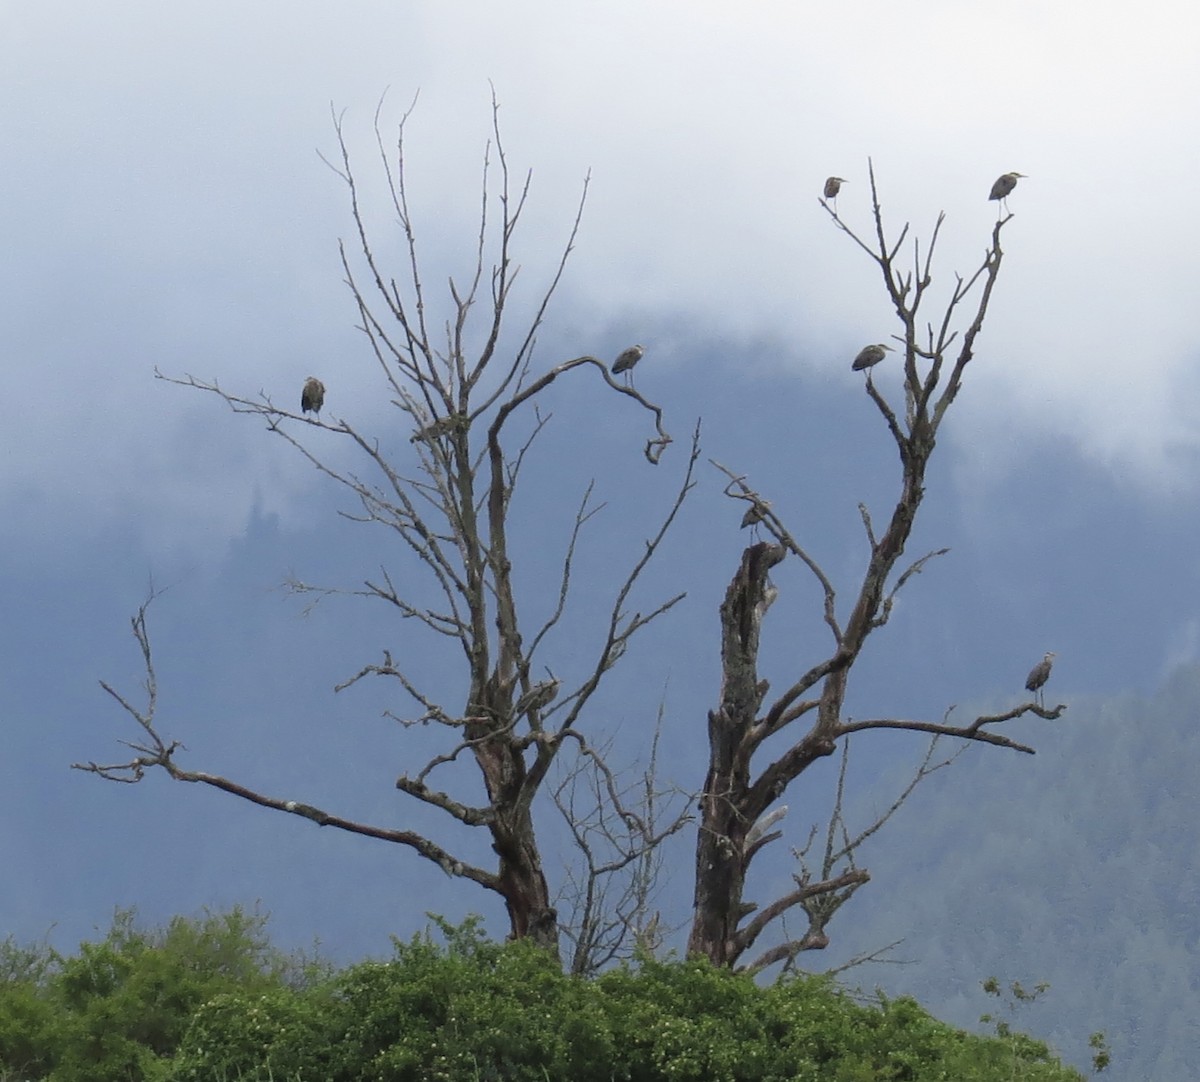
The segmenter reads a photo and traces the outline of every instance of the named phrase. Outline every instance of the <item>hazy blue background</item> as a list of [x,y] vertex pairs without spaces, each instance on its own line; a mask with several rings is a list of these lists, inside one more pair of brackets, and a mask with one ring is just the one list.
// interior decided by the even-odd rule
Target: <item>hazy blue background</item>
[[[148,919],[260,899],[283,945],[321,944],[339,961],[382,953],[437,911],[454,920],[478,910],[502,933],[499,906],[394,847],[331,833],[160,777],[120,787],[66,769],[76,759],[116,760],[132,731],[96,683],[102,677],[134,695],[143,673],[127,622],[152,582],[169,588],[151,611],[165,731],[188,745],[183,764],[383,825],[433,824],[392,787],[415,751],[382,710],[398,706],[385,687],[332,688],[382,651],[422,651],[422,640],[379,606],[332,598],[308,612],[277,588],[284,577],[353,588],[394,555],[385,538],[336,517],[348,502],[257,423],[231,416],[216,399],[154,381],[154,367],[289,401],[311,371],[328,384],[328,413],[385,435],[393,422],[337,266],[336,240],[351,233],[344,188],[315,152],[335,153],[330,104],[344,119],[368,198],[380,195],[369,126],[382,91],[388,123],[421,91],[409,133],[410,186],[431,284],[470,259],[493,80],[511,165],[535,170],[519,256],[523,305],[548,280],[588,170],[593,180],[580,241],[539,343],[539,363],[646,343],[638,387],[664,406],[676,443],[656,472],[639,457],[645,423],[586,379],[554,388],[554,416],[520,514],[536,544],[529,579],[560,551],[584,479],[610,504],[588,542],[593,602],[641,544],[655,504],[678,478],[690,426],[702,416],[704,453],[750,475],[847,591],[864,559],[858,500],[886,513],[896,456],[847,361],[895,329],[870,265],[816,206],[825,175],[845,175],[842,215],[866,224],[866,156],[873,155],[888,216],[925,234],[945,209],[940,283],[979,261],[995,214],[985,193],[1001,171],[1029,173],[1012,197],[1004,270],[978,354],[943,435],[912,553],[953,548],[908,587],[892,621],[864,656],[847,711],[924,717],[1011,704],[1044,649],[1060,653],[1048,694],[1071,705],[1060,722],[1015,725],[1036,758],[978,748],[931,780],[864,857],[875,878],[837,918],[818,968],[902,937],[905,966],[858,970],[863,985],[912,990],[941,1015],[968,1024],[990,1006],[977,987],[986,975],[1054,986],[1019,1022],[1082,1064],[1090,1030],[1110,1033],[1116,1079],[1187,1078],[1198,1047],[1196,715],[1200,697],[1196,299],[1196,120],[1195,13],[1117,3],[1008,4],[1002,12],[952,3],[831,5],[760,3],[747,14],[716,3],[377,3],[216,3],[0,4],[0,354],[6,389],[0,440],[0,932],[69,947],[131,903]],[[590,723],[633,751],[664,701],[672,777],[691,790],[702,783],[704,715],[716,696],[717,606],[747,537],[709,466],[639,603],[686,588],[689,600],[650,631]],[[776,684],[823,646],[804,575],[786,565],[767,647]],[[896,736],[855,746],[856,811],[863,821],[893,798],[921,744]],[[787,845],[801,844],[827,793],[791,793],[785,840],[750,895],[762,902],[787,882]],[[667,906],[683,917],[690,887],[690,837],[672,854]],[[585,666],[587,641],[561,639],[547,657],[562,676]],[[372,205],[382,252],[392,250],[385,207]]]

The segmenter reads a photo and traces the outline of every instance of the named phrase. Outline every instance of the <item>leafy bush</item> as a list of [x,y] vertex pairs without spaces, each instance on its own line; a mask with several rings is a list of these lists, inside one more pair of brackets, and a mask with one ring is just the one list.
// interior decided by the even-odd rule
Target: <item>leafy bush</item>
[[565,976],[552,958],[525,941],[501,946],[484,941],[473,924],[448,930],[449,945],[443,950],[425,936],[397,946],[392,962],[357,964],[335,977],[325,989],[293,994],[293,1001],[261,1007],[252,1020],[250,999],[210,1004],[198,1015],[179,1058],[179,1080],[288,1078],[289,1082],[500,1082],[857,1082],[1071,1082],[1081,1076],[1057,1063],[1041,1043],[1023,1037],[1020,1042],[970,1035],[935,1020],[910,998],[860,1003],[822,978],[794,977],[767,988],[704,962],[662,963],[648,960],[589,982]]
[[51,1063],[49,1050],[54,1044],[53,1032],[58,1014],[47,998],[48,979],[54,967],[53,952],[46,946],[21,946],[9,937],[0,943],[0,1079],[40,1077],[48,1073]]
[[587,1069],[609,1050],[601,1018],[601,1033],[583,1008],[591,992],[586,984],[568,979],[550,956],[526,941],[501,947],[484,940],[473,921],[456,930],[443,925],[449,944],[444,952],[424,936],[396,946],[392,963],[354,966],[335,982],[336,1028],[340,1046],[338,1079],[504,1080],[587,1079]]
[[209,1000],[195,1012],[169,1078],[181,1082],[210,1082],[214,1079],[238,1079],[242,1082],[269,1082],[292,1079],[324,1079],[330,1077],[328,1021],[317,998],[303,996],[291,988],[279,988],[259,994],[223,993]]
[[270,945],[265,933],[266,917],[235,908],[221,915],[207,914],[198,919],[174,918],[164,929],[139,929],[133,910],[118,910],[108,934],[99,943],[83,943],[76,956],[64,957],[49,948],[18,948],[10,941],[0,946],[0,1078],[40,1076],[59,1082],[153,1082],[168,1076],[172,1059],[196,1009],[222,993],[250,994],[280,988],[306,988],[328,972],[315,962],[282,954]]
[[589,981],[566,976],[552,958],[526,941],[502,945],[486,941],[474,920],[456,928],[441,923],[445,947],[425,935],[396,945],[392,961],[360,963],[337,973],[272,951],[263,934],[263,918],[234,911],[226,916],[176,921],[156,932],[138,931],[129,913],[119,913],[108,936],[70,958],[0,943],[0,1079],[39,1077],[55,1082],[582,1082],[1076,1082],[1082,1077],[1059,1064],[1043,1045],[1006,1027],[1000,1037],[971,1035],[933,1019],[913,999],[856,999],[825,978],[797,976],[761,989],[752,979],[697,961],[663,963],[648,959]]

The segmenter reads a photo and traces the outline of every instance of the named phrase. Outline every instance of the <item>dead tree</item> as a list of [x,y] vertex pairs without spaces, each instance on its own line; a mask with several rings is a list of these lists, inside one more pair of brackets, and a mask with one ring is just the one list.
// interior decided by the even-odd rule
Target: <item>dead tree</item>
[[[901,327],[895,339],[903,356],[904,411],[896,410],[874,383],[874,368],[866,366],[865,389],[897,447],[900,467],[895,505],[881,534],[864,504],[860,509],[867,544],[865,569],[848,605],[840,603],[832,580],[795,538],[770,502],[730,470],[727,494],[746,503],[758,529],[772,536],[746,548],[720,608],[722,682],[718,704],[708,715],[710,760],[700,804],[693,917],[687,950],[723,966],[737,966],[768,927],[798,908],[808,916],[806,929],[748,963],[752,967],[793,959],[800,951],[827,946],[826,924],[836,908],[869,879],[869,872],[842,858],[824,861],[817,881],[797,873],[793,890],[761,908],[743,898],[747,872],[763,841],[748,838],[756,823],[812,765],[829,756],[853,733],[887,728],[954,737],[1029,753],[1034,750],[997,731],[997,726],[1027,713],[1056,719],[1066,707],[1048,710],[1031,701],[999,715],[981,716],[964,725],[897,717],[851,720],[842,715],[852,670],[872,633],[887,624],[898,591],[938,553],[928,553],[902,569],[900,564],[925,492],[925,475],[945,413],[960,391],[1002,265],[1001,232],[1011,215],[996,222],[983,262],[967,279],[959,275],[943,313],[921,326],[921,306],[932,283],[932,259],[944,217],[940,214],[925,252],[914,240],[910,270],[899,263],[909,228],[906,224],[894,242],[887,239],[872,167],[871,174],[874,238],[865,242],[826,204],[830,217],[876,264]],[[830,646],[773,698],[758,665],[763,619],[778,594],[770,574],[791,556],[799,561],[819,586]],[[768,762],[754,762],[765,741],[788,733],[787,746]]]
[[[523,555],[509,547],[510,517],[523,466],[550,419],[542,404],[559,378],[595,378],[596,390],[645,412],[653,427],[642,453],[654,465],[670,442],[659,407],[615,380],[607,364],[587,353],[538,371],[533,366],[536,335],[565,268],[580,223],[587,186],[548,286],[526,306],[520,327],[513,329],[516,263],[512,246],[529,192],[530,176],[513,185],[492,103],[494,138],[484,156],[482,205],[473,263],[465,281],[449,280],[444,321],[424,281],[405,180],[404,115],[394,149],[386,145],[376,111],[375,138],[404,252],[404,268],[397,276],[384,269],[371,240],[340,116],[334,120],[342,158],[332,166],[347,187],[356,232],[353,245],[340,245],[341,263],[363,333],[393,407],[395,428],[410,435],[407,459],[380,448],[385,443],[348,420],[314,418],[277,405],[269,394],[247,397],[193,376],[160,379],[217,395],[233,412],[259,418],[324,476],[349,490],[358,505],[347,516],[392,530],[406,564],[402,575],[383,571],[350,593],[386,602],[406,626],[454,644],[462,658],[462,677],[452,700],[387,650],[337,687],[338,692],[371,675],[390,680],[414,707],[411,716],[390,715],[401,725],[436,725],[445,729],[446,747],[416,772],[400,774],[396,789],[460,825],[487,830],[497,863],[487,868],[460,858],[426,832],[360,823],[302,801],[269,795],[239,781],[179,765],[180,742],[162,735],[145,605],[132,621],[147,672],[147,702],[141,707],[104,684],[140,728],[132,759],[116,764],[75,764],[108,779],[136,782],[156,766],[178,781],[207,784],[248,801],[328,826],[406,846],[450,875],[473,881],[503,898],[513,937],[528,937],[557,951],[557,917],[534,825],[533,804],[563,746],[588,749],[580,723],[589,700],[638,632],[681,600],[682,593],[631,612],[633,589],[658,550],[692,483],[697,438],[672,499],[647,538],[631,541],[629,563],[615,578],[607,624],[595,630],[593,658],[567,682],[553,676],[545,658],[571,597],[573,561],[588,522],[599,510],[590,485],[561,523],[564,553],[556,573],[527,576],[545,584],[540,606],[550,614],[534,627],[520,617],[530,599],[513,584]],[[337,464],[330,438],[354,447],[362,474]],[[473,761],[478,781],[476,800],[453,797],[464,788],[464,764]],[[417,600],[419,573],[438,601]],[[333,374],[327,372],[331,401],[345,412]],[[294,581],[293,589],[306,594],[318,588]]]
[[572,851],[565,861],[563,884],[557,900],[562,936],[569,944],[568,971],[578,976],[594,976],[614,962],[630,958],[639,951],[652,954],[662,946],[669,928],[662,927],[661,911],[653,907],[665,886],[663,843],[692,820],[693,795],[665,785],[659,780],[664,714],[661,704],[648,759],[633,781],[625,781],[611,766],[614,755],[611,739],[604,747],[588,748],[564,770],[551,795],[571,835]]

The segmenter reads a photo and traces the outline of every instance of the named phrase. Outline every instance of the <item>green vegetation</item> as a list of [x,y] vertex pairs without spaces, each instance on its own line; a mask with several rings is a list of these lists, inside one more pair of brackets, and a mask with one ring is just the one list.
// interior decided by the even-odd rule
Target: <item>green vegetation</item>
[[[982,982],[982,989],[988,995],[1003,1001],[1006,1011],[1010,1018],[1015,1016],[1020,1009],[1029,1004],[1035,1003],[1050,987],[1046,981],[1039,982],[1029,991],[1018,981],[1012,981],[1006,990],[996,977],[991,977]],[[993,1026],[997,1038],[1010,1043],[1014,1062],[1019,1061],[1023,1048],[1027,1046],[1030,1038],[1016,1031],[1008,1020],[986,1013],[979,1018],[982,1024]],[[1092,1067],[1095,1074],[1104,1071],[1111,1064],[1111,1053],[1105,1032],[1099,1031],[1090,1035],[1088,1045],[1092,1053]]]
[[19,947],[10,939],[0,943],[0,1080],[48,1078],[58,1082],[127,1082],[170,1078],[171,1061],[197,1010],[222,994],[251,995],[271,991],[298,993],[327,979],[329,970],[308,959],[283,955],[269,944],[265,931],[266,917],[237,909],[196,919],[174,918],[164,929],[137,929],[132,910],[118,910],[108,934],[99,942],[82,944],[76,956],[65,957],[48,948]]
[[333,970],[306,958],[285,955],[268,945],[264,918],[236,909],[225,915],[173,920],[164,930],[140,931],[129,912],[119,912],[108,935],[68,958],[48,949],[0,943],[0,1081],[41,1078],[58,1082],[293,1082],[460,1082],[613,1082],[617,1080],[695,1082],[879,1082],[1001,1082],[1077,1082],[1082,1076],[1058,1063],[1043,1044],[1005,1029],[1001,1038],[969,1034],[935,1020],[912,999],[859,1001],[825,978],[796,976],[767,987],[704,962],[642,961],[589,982],[564,975],[548,954],[526,940],[503,945],[487,941],[474,921],[457,928],[439,922],[446,946],[425,935],[395,946],[394,959]]

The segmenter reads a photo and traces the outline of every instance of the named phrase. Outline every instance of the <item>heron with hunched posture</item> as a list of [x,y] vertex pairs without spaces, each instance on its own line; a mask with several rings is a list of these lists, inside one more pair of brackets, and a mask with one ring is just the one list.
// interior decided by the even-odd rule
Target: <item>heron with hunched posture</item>
[[999,201],[1001,211],[1008,212],[1006,199],[1015,187],[1019,178],[1023,178],[1026,176],[1017,172],[1010,172],[1000,176],[994,183],[989,196],[989,200]]
[[613,375],[626,373],[626,384],[632,388],[632,370],[644,355],[644,347],[638,343],[621,352],[613,363],[611,371]]
[[855,358],[852,364],[852,370],[857,371],[868,370],[882,361],[888,352],[893,348],[887,344],[879,343],[865,346]]
[[530,711],[543,709],[555,699],[560,686],[560,680],[552,676],[549,680],[538,683],[524,696],[520,699],[514,711],[515,716],[520,716]]
[[826,200],[834,201],[834,209],[836,214],[836,200],[842,184],[846,183],[846,179],[835,176],[831,176],[826,179],[823,190],[823,194]]
[[763,521],[766,513],[771,505],[769,501],[764,501],[755,499],[749,508],[748,507],[742,518],[740,528],[744,529],[751,526],[755,526]]
[[1025,685],[1026,689],[1037,694],[1038,698],[1038,704],[1044,706],[1044,698],[1042,690],[1049,678],[1056,654],[1052,652],[1047,652],[1042,660],[1030,671]]
[[309,376],[303,387],[301,399],[302,413],[312,411],[316,413],[319,421],[319,415],[324,403],[325,391],[324,385],[317,377]]
[[466,429],[468,419],[466,414],[458,413],[450,413],[436,419],[416,432],[410,439],[410,443],[428,442],[438,437],[450,435],[461,429]]

